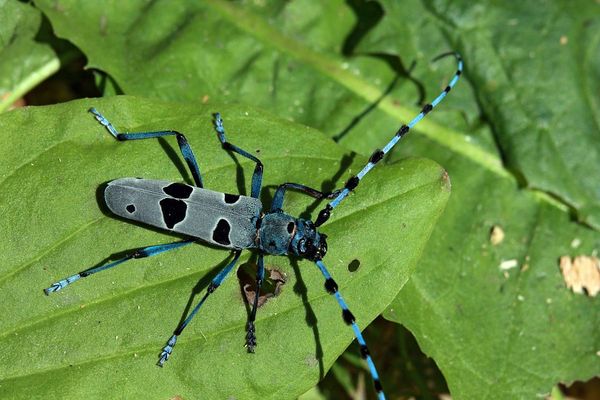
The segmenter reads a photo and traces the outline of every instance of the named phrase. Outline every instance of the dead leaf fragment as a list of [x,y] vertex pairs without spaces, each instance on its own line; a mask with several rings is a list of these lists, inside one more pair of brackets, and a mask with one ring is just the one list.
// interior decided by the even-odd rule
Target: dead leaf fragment
[[[266,278],[260,292],[258,299],[257,307],[261,307],[270,299],[279,295],[287,279],[284,273],[275,268],[271,269],[268,267],[265,268]],[[245,283],[243,286],[243,290],[248,304],[253,304],[256,291],[256,285],[254,277],[252,283]]]
[[500,226],[496,225],[495,225],[491,228],[490,235],[490,241],[493,246],[500,244],[503,240],[505,236],[504,232]]
[[506,271],[510,269],[518,267],[518,261],[515,259],[510,259],[512,260],[508,260],[502,261],[500,265],[499,264],[499,269],[502,271]]
[[562,256],[560,259],[560,268],[567,287],[576,293],[589,295],[594,298],[600,291],[600,260],[593,256],[578,256],[573,259],[569,256]]

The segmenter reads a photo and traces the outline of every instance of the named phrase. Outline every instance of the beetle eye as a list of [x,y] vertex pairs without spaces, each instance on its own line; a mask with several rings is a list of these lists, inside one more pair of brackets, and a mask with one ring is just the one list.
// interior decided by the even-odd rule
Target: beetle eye
[[294,230],[295,226],[296,225],[292,222],[289,222],[287,226],[287,230],[289,234],[292,234]]
[[327,251],[327,245],[325,241],[323,241],[320,246],[320,253],[321,251],[324,255]]

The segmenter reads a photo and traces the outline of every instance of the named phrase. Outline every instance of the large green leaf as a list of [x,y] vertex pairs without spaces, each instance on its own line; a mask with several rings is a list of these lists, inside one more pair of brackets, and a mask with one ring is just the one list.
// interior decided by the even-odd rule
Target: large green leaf
[[41,13],[29,4],[25,4],[15,0],[0,0],[0,112],[5,110],[9,107],[18,99],[42,81],[59,69],[60,63],[57,56],[49,45],[40,43],[35,40],[41,23]]
[[[282,271],[289,276],[281,294],[259,309],[257,328],[259,343],[256,355],[247,354],[243,346],[247,313],[239,283],[233,276],[211,298],[178,342],[175,352],[163,369],[156,368],[157,355],[176,326],[198,280],[202,289],[230,252],[197,244],[162,256],[133,261],[81,281],[46,298],[41,290],[54,281],[101,262],[113,252],[174,240],[172,236],[122,221],[102,212],[101,185],[111,179],[128,176],[182,180],[183,163],[177,160],[175,143],[155,140],[117,143],[85,110],[94,106],[110,118],[118,129],[129,131],[171,129],[185,132],[199,159],[207,187],[226,192],[246,191],[253,164],[241,158],[239,168],[220,147],[210,121],[215,107],[155,102],[129,97],[98,100],[87,99],[49,107],[30,107],[0,115],[1,163],[0,217],[2,225],[0,284],[4,317],[0,320],[0,342],[5,350],[0,357],[0,398],[114,398],[147,398],[294,398],[312,387],[353,339],[352,332],[343,322],[336,301],[324,291],[322,277],[312,263],[267,256],[265,265]],[[407,280],[448,197],[448,177],[438,165],[423,159],[413,159],[374,170],[362,190],[349,198],[321,230],[329,235],[329,252],[325,260],[360,323],[365,326],[389,304]],[[266,167],[263,198],[268,203],[276,184],[295,180],[315,187],[348,174],[367,160],[361,156],[347,164],[343,149],[314,130],[278,119],[248,107],[220,106],[230,141],[260,156]],[[310,202],[298,194],[291,194],[284,207],[293,214],[300,214]],[[347,267],[356,259],[361,265],[357,270]]]
[[[466,73],[449,98],[420,124],[403,143],[400,156],[414,154],[432,157],[449,169],[458,190],[413,280],[414,287],[399,298],[417,310],[432,310],[424,315],[395,305],[388,316],[409,325],[425,348],[438,359],[453,391],[462,398],[531,397],[548,391],[554,381],[587,378],[600,370],[590,357],[598,349],[597,301],[569,295],[560,280],[556,257],[566,254],[590,254],[599,241],[598,235],[570,221],[568,213],[544,196],[533,195],[528,189],[541,189],[573,209],[576,217],[598,230],[600,196],[597,189],[599,96],[598,5],[591,2],[550,1],[543,4],[529,2],[369,1],[228,2],[213,0],[196,5],[180,2],[154,2],[148,7],[130,4],[130,10],[110,9],[66,1],[38,1],[60,34],[72,40],[89,55],[91,64],[109,72],[126,92],[178,99],[233,101],[260,104],[280,114],[336,135],[383,93],[396,74],[417,60],[413,76],[419,77],[418,83],[402,79],[392,92],[394,97],[383,99],[371,113],[358,121],[340,143],[364,155],[381,146],[397,126],[417,113],[409,107],[419,99],[421,86],[428,100],[447,84],[449,60],[427,67],[427,61],[444,50],[457,49],[465,56]],[[540,305],[550,298],[553,305],[541,310],[523,304],[527,313],[543,313],[541,319],[521,319],[519,306],[495,307],[500,289],[514,294],[518,287],[524,290],[516,296]],[[521,273],[512,270],[507,281],[497,267],[503,259],[517,259],[522,266],[528,253],[543,247],[548,254],[530,259],[530,269]],[[497,248],[480,249],[492,224],[502,224],[508,235],[505,243]],[[547,324],[540,328],[557,334],[529,335],[532,322],[556,321],[553,306],[577,334],[568,336],[567,328]],[[530,284],[534,264],[547,278],[539,288]],[[466,305],[478,311],[451,318],[462,305],[460,295],[473,300]],[[534,362],[539,368],[526,370],[541,376],[524,383],[522,367]],[[584,243],[577,249],[564,248],[568,235],[580,236]],[[461,279],[454,296],[435,296],[455,282],[458,275]],[[537,242],[550,223],[556,234]],[[570,351],[573,359],[563,367],[556,367],[553,357],[564,362]],[[447,337],[456,338],[451,352],[445,349]],[[453,247],[460,254],[448,256],[447,247],[459,240]],[[493,391],[482,394],[480,387],[492,383]],[[547,297],[550,282],[559,296]],[[520,233],[525,243],[510,242]],[[348,60],[339,53],[362,55]],[[86,21],[90,29],[82,30],[79,21]],[[475,212],[479,204],[490,212]],[[522,349],[545,349],[531,354]],[[580,318],[579,309],[592,317]],[[573,304],[578,311],[564,312]],[[493,365],[502,365],[501,375]]]

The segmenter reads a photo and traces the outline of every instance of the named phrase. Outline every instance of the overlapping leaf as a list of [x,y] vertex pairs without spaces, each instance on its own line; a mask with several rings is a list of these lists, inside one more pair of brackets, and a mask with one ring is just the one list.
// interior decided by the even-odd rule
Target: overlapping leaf
[[[600,229],[600,194],[598,190],[597,167],[600,163],[600,142],[597,137],[600,130],[600,79],[600,5],[592,3],[578,3],[556,0],[543,7],[530,2],[475,6],[470,2],[433,1],[412,11],[424,16],[420,19],[433,27],[416,35],[420,51],[426,51],[442,41],[446,41],[469,61],[467,71],[469,81],[475,89],[482,115],[489,120],[507,168],[519,175],[528,187],[545,191],[559,198],[576,210],[579,219]],[[400,17],[384,19],[360,44],[359,50],[374,52],[391,51],[397,43],[389,37],[399,30],[403,16],[408,17],[406,5],[391,1],[382,1],[386,14]]]
[[41,13],[30,5],[12,0],[0,0],[0,56],[0,111],[5,110],[37,84],[58,70],[60,63],[56,55],[49,45],[43,44],[35,41],[41,22]]

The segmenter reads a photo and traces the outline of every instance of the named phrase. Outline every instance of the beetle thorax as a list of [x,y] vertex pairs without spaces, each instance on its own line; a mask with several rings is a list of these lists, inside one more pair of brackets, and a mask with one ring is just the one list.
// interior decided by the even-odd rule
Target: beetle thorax
[[313,260],[322,258],[328,249],[325,241],[326,235],[318,233],[314,224],[312,221],[296,218],[282,212],[267,213],[263,218],[261,225],[258,231],[258,247],[266,253],[276,255],[283,255],[290,254]]

